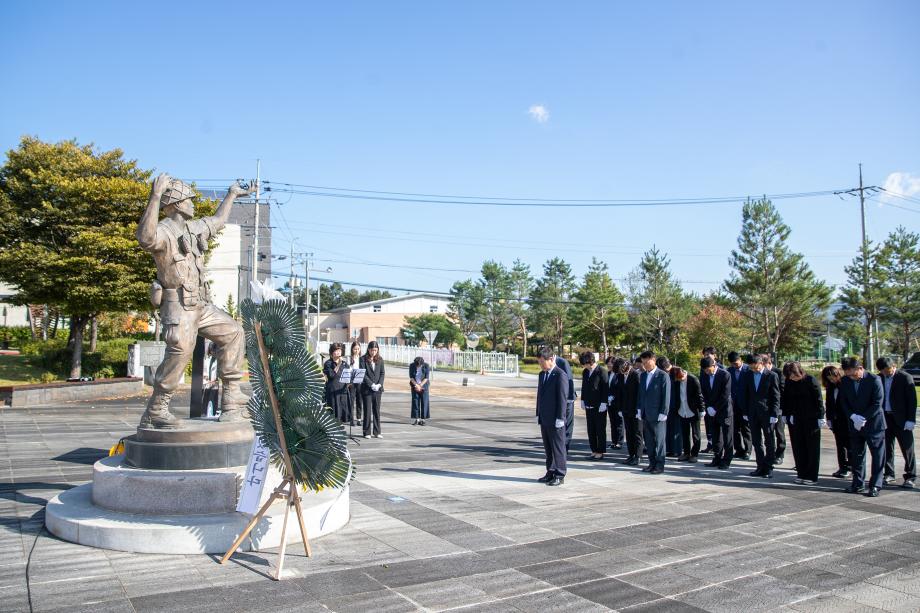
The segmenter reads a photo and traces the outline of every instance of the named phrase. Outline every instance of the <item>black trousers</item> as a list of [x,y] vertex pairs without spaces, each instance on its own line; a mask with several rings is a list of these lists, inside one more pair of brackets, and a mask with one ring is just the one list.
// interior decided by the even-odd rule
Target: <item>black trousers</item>
[[606,431],[607,419],[606,412],[601,412],[596,408],[586,408],[586,425],[589,445],[592,453],[597,453],[604,454],[606,447]]
[[714,423],[712,435],[713,457],[713,462],[718,465],[729,466],[733,458],[733,422],[732,418],[724,419],[711,418]]
[[681,434],[681,419],[675,408],[669,412],[668,419],[666,423],[666,450],[667,454],[679,455],[683,452],[683,448]]
[[734,432],[733,440],[734,452],[748,456],[752,453],[752,439],[751,428],[749,422],[738,416],[733,422]]
[[846,417],[840,417],[839,419],[832,422],[832,431],[834,436],[838,466],[838,471],[850,471],[852,467],[851,447],[849,421]]
[[644,452],[644,440],[643,421],[634,415],[625,414],[623,418],[626,437],[626,442],[628,454],[640,459]]
[[378,435],[381,433],[380,426],[380,408],[382,392],[374,392],[362,395],[364,410],[362,426],[363,425],[363,435]]
[[[881,489],[883,485],[884,467],[886,459],[885,452],[885,431],[866,433],[866,426],[861,430],[857,431],[851,427],[850,434],[853,478],[852,483],[854,487],[875,487]],[[867,446],[871,457],[871,472],[869,482],[865,481],[865,459]]]
[[885,441],[886,447],[885,476],[895,478],[894,455],[894,442],[897,441],[905,462],[904,475],[904,480],[916,480],[916,466],[913,431],[899,427],[886,413],[886,426]]
[[701,441],[700,428],[700,416],[689,417],[691,418],[680,417],[681,434],[683,453],[696,458],[699,454]]
[[762,472],[771,472],[775,463],[776,457],[775,444],[776,446],[776,425],[770,423],[770,415],[766,413],[758,413],[750,416],[750,425],[752,433],[752,443],[755,451],[758,470]]
[[799,425],[797,420],[790,428],[790,435],[797,476],[801,479],[816,481],[818,477],[819,469],[821,432],[819,427]]
[[625,427],[624,420],[613,407],[608,407],[606,414],[608,415],[610,423],[610,439],[612,443],[621,444],[625,441]]
[[569,450],[574,431],[574,401],[570,399],[567,403],[564,434],[565,440],[565,449],[567,453]]
[[553,423],[548,427],[541,424],[541,435],[546,457],[546,472],[557,476],[564,477],[566,472],[565,428],[555,428]]
[[[774,431],[775,441],[775,457],[783,459],[787,445],[785,430],[786,425],[780,417],[778,421],[775,425]],[[794,426],[789,426],[790,434]]]
[[706,434],[707,444],[707,448],[712,447],[713,437],[713,433],[715,429],[715,425],[714,418],[710,417],[708,414],[704,414],[704,423]]
[[667,423],[663,421],[650,422],[643,417],[644,435],[644,439],[650,467],[664,469],[666,452],[666,445]]
[[354,410],[355,419],[359,420],[363,420],[364,395],[359,386],[354,395],[355,397],[355,412]]

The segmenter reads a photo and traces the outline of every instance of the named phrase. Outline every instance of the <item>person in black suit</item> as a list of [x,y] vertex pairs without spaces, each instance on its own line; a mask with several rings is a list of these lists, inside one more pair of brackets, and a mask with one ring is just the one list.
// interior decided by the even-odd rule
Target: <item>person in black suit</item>
[[326,379],[325,386],[326,403],[332,410],[338,420],[343,423],[352,423],[353,417],[349,401],[348,384],[341,381],[341,375],[347,364],[343,357],[344,347],[343,343],[331,343],[329,351],[330,358],[323,364],[323,373]]
[[700,380],[702,393],[707,415],[713,420],[713,461],[707,466],[728,469],[733,457],[733,448],[734,430],[733,425],[734,413],[732,401],[732,376],[725,369],[719,369],[711,357],[702,358],[700,363],[702,375]]
[[[715,424],[710,416],[704,411],[703,418],[706,432],[707,444],[706,448],[701,453],[711,453],[712,449],[713,433],[715,429]],[[702,358],[711,357],[719,368],[724,368],[718,360],[716,351],[714,347],[709,346],[704,348],[702,351]],[[703,372],[704,371],[700,370],[699,379],[702,380]]]
[[772,473],[775,462],[775,427],[780,417],[780,391],[778,378],[772,371],[766,370],[762,355],[753,355],[751,361],[749,375],[743,378],[741,395],[743,410],[748,417],[752,432],[752,441],[757,461],[757,469],[749,474],[752,476],[772,479]]
[[[853,478],[851,486],[844,490],[850,493],[861,493],[871,497],[877,497],[883,485],[883,478],[885,459],[885,435],[886,423],[882,405],[884,393],[880,378],[865,370],[859,359],[850,357],[842,360],[842,367],[846,376],[841,380],[839,402],[850,423],[850,435],[852,455],[852,468]],[[871,474],[867,489],[865,478],[865,456],[867,446],[871,457]]]
[[749,369],[737,352],[731,351],[727,357],[730,364],[727,370],[731,377],[731,395],[732,404],[735,409],[733,424],[734,431],[733,436],[734,457],[743,460],[750,459],[752,448],[751,426],[747,415],[738,410],[742,405],[741,395],[743,388],[743,378],[749,374]]
[[643,423],[637,412],[637,399],[639,379],[639,374],[628,360],[620,359],[615,362],[614,367],[619,370],[618,390],[615,399],[616,409],[620,413],[624,423],[628,456],[625,463],[632,466],[639,466],[644,450]]
[[829,365],[822,369],[821,378],[825,391],[826,421],[834,436],[838,466],[838,470],[831,475],[836,478],[845,478],[849,476],[852,464],[849,430],[849,419],[840,407],[840,383],[844,375],[842,369],[833,365]]
[[781,394],[781,406],[790,426],[790,435],[797,476],[795,482],[801,484],[816,485],[819,471],[821,428],[826,426],[824,404],[819,383],[813,376],[806,374],[799,362],[787,362],[782,369],[786,382]]
[[774,373],[778,378],[780,393],[780,419],[776,424],[774,429],[775,443],[775,451],[776,459],[775,464],[780,465],[784,463],[784,456],[787,445],[785,430],[787,425],[789,425],[790,436],[794,427],[788,421],[788,416],[783,412],[782,399],[782,394],[785,384],[785,378],[783,372],[775,367],[772,355],[765,352],[762,356],[766,369]]
[[566,409],[570,382],[564,371],[558,367],[553,350],[544,346],[538,351],[538,361],[542,370],[539,376],[537,394],[536,413],[546,457],[546,474],[537,481],[551,486],[563,485],[566,471],[565,424]]
[[377,341],[369,341],[365,355],[360,358],[359,367],[365,370],[365,376],[361,384],[361,395],[363,399],[364,412],[363,417],[363,438],[382,438],[380,423],[380,407],[385,376],[385,367],[384,362],[379,355],[379,347]]
[[607,402],[608,397],[607,373],[603,366],[598,366],[593,352],[586,351],[579,355],[579,362],[585,367],[582,374],[581,404],[586,416],[586,426],[591,454],[590,460],[602,460],[606,449],[606,427],[608,406]]
[[643,422],[645,443],[650,465],[643,470],[652,474],[660,474],[664,472],[666,450],[665,452],[666,423],[670,407],[671,383],[667,373],[657,367],[655,352],[645,351],[640,356],[643,366],[643,371],[639,380],[637,400],[637,411]]
[[425,425],[426,420],[430,418],[430,401],[429,397],[430,375],[430,367],[424,360],[423,356],[419,356],[409,365],[409,375],[411,395],[411,413],[410,415],[413,420],[413,425]]
[[613,356],[609,356],[606,361],[608,381],[608,399],[607,401],[608,409],[606,413],[609,418],[611,439],[610,448],[616,450],[621,449],[625,439],[625,425],[620,411],[616,410],[617,400],[616,395],[619,388],[620,372],[614,365],[618,359]]
[[701,444],[700,429],[700,418],[704,411],[704,401],[701,390],[699,379],[681,368],[673,366],[674,377],[672,391],[672,397],[677,399],[675,404],[680,422],[683,454],[677,460],[692,463],[697,463]]
[[895,481],[894,452],[894,443],[896,439],[904,459],[903,488],[913,488],[916,477],[916,467],[913,431],[915,425],[917,409],[917,399],[912,376],[906,371],[897,369],[888,358],[882,357],[877,360],[876,365],[882,378],[884,394],[883,406],[886,423],[886,446],[885,485]]
[[656,359],[656,364],[658,368],[666,373],[670,381],[672,392],[670,396],[670,403],[666,425],[666,457],[676,457],[682,455],[681,423],[677,411],[677,398],[673,392],[675,388],[675,381],[676,367],[672,365],[667,357],[661,356]]
[[555,356],[555,365],[567,375],[569,383],[569,387],[567,391],[567,404],[565,420],[565,447],[567,453],[570,447],[574,431],[574,404],[576,397],[574,382],[570,363],[565,359],[559,356]]

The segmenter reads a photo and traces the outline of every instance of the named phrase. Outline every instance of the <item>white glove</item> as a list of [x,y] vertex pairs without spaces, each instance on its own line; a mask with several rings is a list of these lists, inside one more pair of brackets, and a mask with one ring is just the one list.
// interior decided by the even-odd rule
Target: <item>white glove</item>
[[640,421],[643,417],[642,411],[638,409],[637,410],[637,419],[640,419]]
[[586,403],[583,401],[582,400],[580,404],[582,409],[584,410],[588,407],[586,407]]
[[618,411],[617,414],[620,418],[623,418],[623,413],[620,411]]
[[560,419],[556,419],[554,424],[556,429],[564,428],[565,424],[564,420]]
[[660,414],[658,417],[658,422],[663,422],[667,421],[668,417],[667,414]]
[[608,405],[613,403],[614,396],[613,395],[609,395],[608,398],[607,403],[608,401]]
[[854,426],[856,430],[860,430],[866,424],[866,419],[860,415],[855,413],[850,417],[853,422]]
[[372,390],[375,391],[375,392],[380,390],[381,388],[381,384],[372,384]]
[[828,422],[824,419],[819,419],[818,422],[818,426],[819,428],[823,428],[827,426]]
[[711,417],[715,417],[716,413],[716,410],[712,407],[707,407],[706,412],[707,410],[707,414]]
[[769,422],[771,425],[775,425],[778,421],[777,417],[770,416],[772,417],[769,418]]
[[788,418],[788,424],[790,425],[794,425],[794,415],[790,415]]
[[789,424],[789,416],[781,416],[781,419],[784,423]]
[[607,404],[605,403],[601,403],[599,407],[599,412],[602,413],[606,412],[608,408]]
[[833,422],[829,419],[825,421],[828,429],[832,429],[833,428],[832,423]]
[[742,417],[744,420],[745,421],[749,421],[749,417],[746,415],[742,415]]
[[911,431],[913,430],[915,426],[915,422],[913,421],[906,421],[905,423],[904,430]]

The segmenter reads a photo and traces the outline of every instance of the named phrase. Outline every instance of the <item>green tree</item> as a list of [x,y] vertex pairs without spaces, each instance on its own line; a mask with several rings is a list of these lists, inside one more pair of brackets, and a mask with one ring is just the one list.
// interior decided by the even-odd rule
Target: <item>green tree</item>
[[469,279],[455,282],[450,290],[450,299],[448,309],[448,314],[457,324],[465,337],[472,334],[480,322],[484,312],[484,306],[485,296],[483,288],[478,284]]
[[401,330],[401,334],[404,338],[418,341],[425,338],[423,332],[427,330],[437,330],[438,334],[435,340],[436,345],[442,344],[448,347],[453,343],[461,344],[464,340],[463,334],[459,327],[446,316],[441,314],[423,314],[417,316],[405,318],[405,324]]
[[522,356],[527,355],[529,329],[530,311],[527,301],[533,289],[534,282],[529,265],[516,258],[510,271],[511,301],[509,305],[516,332],[520,336],[522,344]]
[[[870,242],[866,246],[865,257],[862,249],[850,264],[844,268],[847,277],[846,284],[840,289],[840,299],[843,306],[834,313],[835,328],[858,338],[863,346],[863,362],[868,364],[869,345],[868,340],[877,321],[886,298],[884,292],[885,284],[884,271],[879,265],[879,248]],[[853,334],[853,328],[859,329],[859,334]]]
[[787,244],[790,231],[769,199],[745,202],[742,213],[742,227],[738,239],[738,247],[732,251],[730,262],[732,270],[730,278],[724,282],[724,289],[746,321],[759,343],[770,352],[796,351],[808,346],[811,336],[822,327],[823,318],[831,298],[831,288],[816,278],[801,254],[792,252]]
[[484,300],[482,319],[482,323],[490,339],[493,348],[497,347],[500,341],[510,335],[513,331],[512,313],[510,309],[511,279],[509,272],[501,263],[490,260],[481,265],[481,278],[477,281],[483,292]]
[[95,316],[107,311],[150,310],[148,290],[155,273],[154,261],[140,248],[134,235],[147,199],[149,172],[138,168],[136,161],[124,159],[122,150],[98,151],[91,145],[81,146],[74,140],[48,144],[32,137],[23,137],[17,149],[8,151],[6,163],[0,169],[0,280],[16,287],[18,303],[54,305],[70,317],[72,336],[71,378],[81,376],[83,336],[87,323]]
[[602,350],[605,355],[609,354],[610,343],[618,343],[622,337],[626,320],[626,312],[623,295],[616,286],[609,274],[607,264],[592,257],[592,263],[573,296],[575,302],[569,311],[572,323],[572,337],[577,343]]
[[565,335],[569,324],[569,308],[568,304],[575,286],[575,280],[570,265],[560,258],[555,257],[545,263],[543,269],[543,275],[535,284],[530,301],[531,309],[537,330],[547,342],[561,352],[563,345],[567,339]]
[[628,328],[633,341],[673,357],[679,352],[686,349],[686,342],[681,335],[681,328],[693,311],[693,299],[685,294],[678,280],[674,277],[669,268],[670,260],[654,246],[645,253],[638,267],[628,275],[627,283],[630,313]]
[[887,282],[882,291],[883,296],[881,312],[881,319],[891,326],[893,336],[897,339],[895,344],[905,360],[910,357],[920,325],[920,235],[914,232],[909,232],[903,227],[899,226],[883,243],[879,257],[879,266]]

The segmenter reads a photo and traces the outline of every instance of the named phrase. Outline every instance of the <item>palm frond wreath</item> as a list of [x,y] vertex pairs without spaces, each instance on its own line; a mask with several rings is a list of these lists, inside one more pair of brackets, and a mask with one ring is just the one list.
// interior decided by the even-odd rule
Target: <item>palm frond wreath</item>
[[[293,479],[299,486],[315,491],[330,487],[344,487],[354,475],[354,468],[347,449],[347,438],[344,428],[324,402],[324,376],[314,357],[306,351],[303,325],[296,311],[282,300],[268,300],[259,305],[248,299],[240,307],[246,339],[246,349],[253,392],[247,407],[256,433],[269,450],[272,462],[284,472],[284,465],[280,440],[266,386],[272,385],[278,402],[284,436],[293,471]],[[263,372],[255,327],[256,322],[260,322],[270,373]]]

